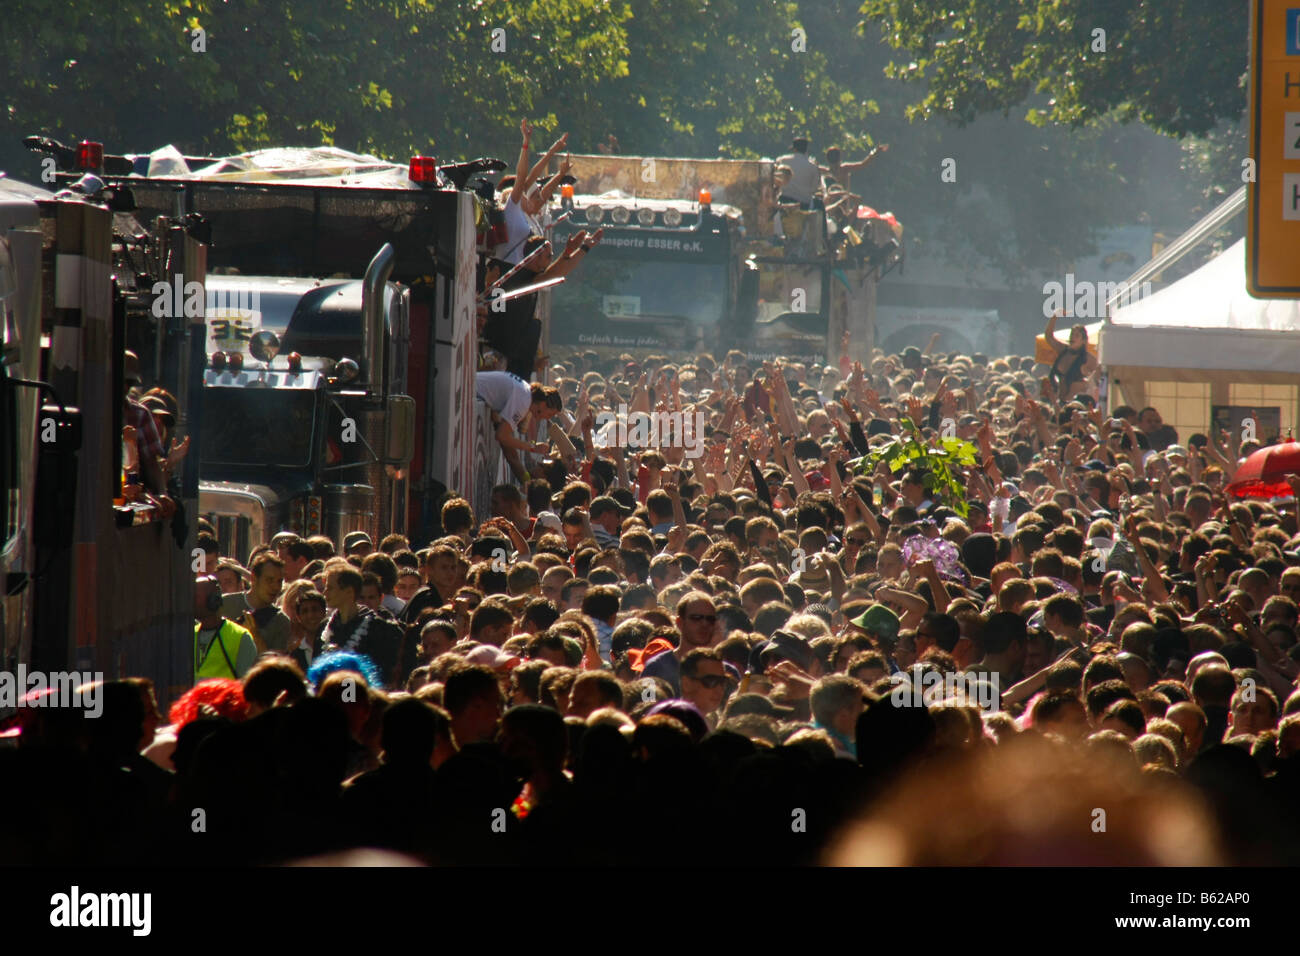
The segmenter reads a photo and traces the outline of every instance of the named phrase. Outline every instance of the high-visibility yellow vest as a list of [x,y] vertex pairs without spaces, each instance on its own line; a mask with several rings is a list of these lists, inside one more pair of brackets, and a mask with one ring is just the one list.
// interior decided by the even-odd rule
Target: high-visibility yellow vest
[[202,658],[198,648],[198,636],[202,625],[195,624],[195,681],[211,678],[238,678],[235,668],[237,664],[240,647],[244,636],[252,637],[247,630],[229,620],[224,620]]

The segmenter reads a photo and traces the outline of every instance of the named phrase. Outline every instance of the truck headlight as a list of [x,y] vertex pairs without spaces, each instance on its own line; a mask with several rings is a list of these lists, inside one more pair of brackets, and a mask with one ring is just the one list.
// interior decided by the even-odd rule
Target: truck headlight
[[637,211],[637,220],[640,225],[648,227],[654,225],[655,219],[655,213],[652,209],[646,208],[642,208]]
[[598,224],[604,220],[605,210],[600,205],[590,205],[586,207],[585,214],[586,221],[590,224]]
[[675,208],[667,208],[662,215],[663,223],[667,226],[672,227],[676,227],[680,225],[682,221],[682,215],[681,211]]
[[613,223],[619,225],[625,225],[629,223],[631,218],[631,212],[628,208],[620,206],[614,206],[610,212],[610,218]]

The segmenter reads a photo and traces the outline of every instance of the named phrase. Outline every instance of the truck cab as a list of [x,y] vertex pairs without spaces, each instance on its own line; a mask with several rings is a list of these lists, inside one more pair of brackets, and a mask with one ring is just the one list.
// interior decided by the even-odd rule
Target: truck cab
[[737,207],[700,201],[636,198],[615,189],[601,195],[566,197],[557,212],[570,214],[555,227],[554,248],[561,249],[574,231],[604,229],[603,240],[584,258],[581,277],[558,286],[553,295],[551,341],[563,345],[689,351],[715,348],[736,324],[742,274],[736,253],[743,231],[742,213]]
[[[406,388],[403,354],[407,340],[408,298],[405,289],[379,278],[385,263],[381,253],[361,281],[275,277],[209,276],[207,286],[208,365],[203,381],[200,510],[214,524],[224,553],[246,561],[251,547],[286,529],[305,537],[322,533],[338,540],[351,531],[364,530],[374,538],[390,531],[404,532],[408,498],[407,475],[414,419]],[[375,324],[366,322],[373,304]]]

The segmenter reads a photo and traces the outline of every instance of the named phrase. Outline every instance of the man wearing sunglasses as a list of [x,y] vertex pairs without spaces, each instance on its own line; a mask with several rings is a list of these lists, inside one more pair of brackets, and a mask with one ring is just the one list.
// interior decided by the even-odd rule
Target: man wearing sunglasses
[[648,677],[660,677],[671,685],[676,695],[682,695],[681,663],[690,652],[698,648],[710,648],[720,640],[720,626],[716,607],[711,597],[702,591],[691,591],[682,597],[677,606],[676,626],[680,635],[680,640],[677,649],[660,653],[646,662],[642,674]]
[[713,724],[713,715],[720,709],[727,693],[727,676],[723,662],[714,649],[697,648],[687,654],[680,664],[682,698],[694,705]]

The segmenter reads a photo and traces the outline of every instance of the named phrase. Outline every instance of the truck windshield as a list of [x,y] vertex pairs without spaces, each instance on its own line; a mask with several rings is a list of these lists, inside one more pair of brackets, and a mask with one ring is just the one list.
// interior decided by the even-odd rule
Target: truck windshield
[[719,262],[679,262],[656,260],[631,260],[618,257],[599,258],[594,255],[573,276],[556,288],[553,309],[557,316],[578,321],[669,319],[704,325],[716,324],[724,318],[728,288],[726,264]]
[[203,388],[202,435],[202,464],[237,466],[270,466],[288,468],[310,467],[316,434],[316,394],[314,390],[208,386]]

